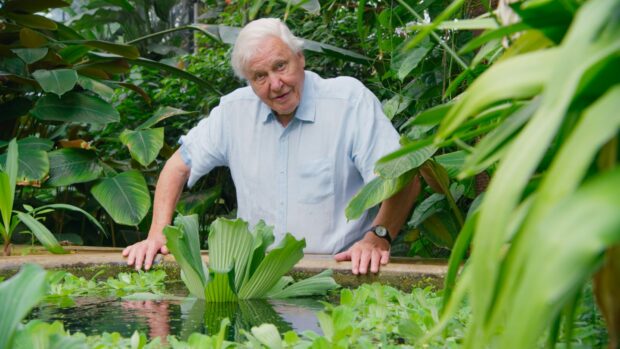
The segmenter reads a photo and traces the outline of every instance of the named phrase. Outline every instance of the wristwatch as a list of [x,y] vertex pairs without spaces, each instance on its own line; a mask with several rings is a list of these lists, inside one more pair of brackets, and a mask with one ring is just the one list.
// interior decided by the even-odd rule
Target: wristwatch
[[392,240],[392,239],[386,227],[385,227],[381,225],[376,225],[370,228],[370,230],[377,236],[386,240],[391,244]]

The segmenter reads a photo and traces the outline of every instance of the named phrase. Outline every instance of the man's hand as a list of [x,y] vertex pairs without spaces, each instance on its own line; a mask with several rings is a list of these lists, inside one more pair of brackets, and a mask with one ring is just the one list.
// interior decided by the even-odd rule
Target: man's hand
[[333,257],[337,261],[351,261],[353,274],[366,274],[368,271],[368,267],[370,264],[370,272],[377,273],[379,270],[380,265],[384,265],[389,262],[390,252],[390,246],[387,240],[377,237],[373,232],[367,232],[364,238],[357,242],[346,251],[337,254]]
[[148,238],[144,240],[127,247],[122,251],[122,255],[127,258],[127,265],[134,265],[136,270],[141,270],[143,262],[144,264],[144,269],[149,270],[157,253],[168,254],[169,252],[166,246],[166,240],[163,238]]

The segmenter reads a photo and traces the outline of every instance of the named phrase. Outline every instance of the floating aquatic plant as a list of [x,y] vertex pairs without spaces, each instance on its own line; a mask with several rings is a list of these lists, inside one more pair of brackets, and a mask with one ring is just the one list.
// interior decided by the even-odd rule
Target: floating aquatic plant
[[304,239],[298,240],[288,233],[277,247],[266,253],[267,249],[274,241],[273,228],[260,221],[250,232],[247,222],[240,219],[232,220],[220,218],[212,223],[208,240],[209,250],[209,267],[201,258],[199,246],[198,218],[195,214],[191,216],[177,216],[174,226],[167,226],[164,231],[169,249],[181,267],[181,277],[193,296],[213,302],[235,301],[239,299],[274,298],[285,298],[324,294],[329,290],[337,288],[338,284],[332,279],[332,270],[326,270],[312,277],[296,282],[289,276],[285,276],[303,256]]

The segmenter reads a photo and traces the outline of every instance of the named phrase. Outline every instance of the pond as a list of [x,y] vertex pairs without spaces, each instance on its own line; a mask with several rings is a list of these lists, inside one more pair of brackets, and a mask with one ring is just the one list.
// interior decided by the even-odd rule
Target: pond
[[37,319],[47,322],[62,321],[66,330],[74,333],[79,331],[87,335],[95,335],[107,332],[117,332],[126,337],[130,337],[135,330],[147,334],[150,339],[169,335],[173,335],[182,340],[186,340],[188,336],[194,332],[212,335],[218,332],[222,319],[229,318],[232,324],[228,329],[228,340],[238,340],[242,338],[240,330],[250,331],[252,327],[267,322],[274,324],[281,333],[292,330],[298,333],[308,330],[321,334],[315,314],[324,307],[319,298],[305,298],[286,300],[256,300],[222,303],[207,303],[201,300],[189,298],[182,300],[129,300],[95,297],[79,297],[74,300],[74,304],[68,306],[55,302],[45,302],[36,307],[28,316],[26,320]]

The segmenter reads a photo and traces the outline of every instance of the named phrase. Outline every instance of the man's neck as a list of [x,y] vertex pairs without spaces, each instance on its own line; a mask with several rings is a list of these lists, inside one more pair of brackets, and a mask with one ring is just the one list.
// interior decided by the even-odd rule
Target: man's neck
[[288,114],[279,114],[275,112],[273,112],[277,120],[283,127],[287,127],[287,126],[293,118],[296,110],[292,113]]

